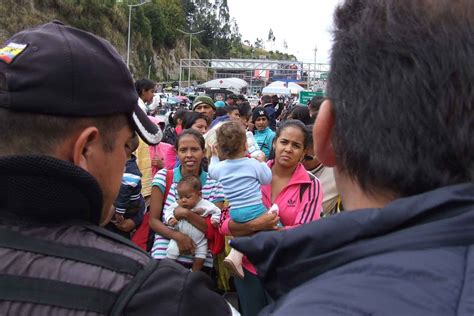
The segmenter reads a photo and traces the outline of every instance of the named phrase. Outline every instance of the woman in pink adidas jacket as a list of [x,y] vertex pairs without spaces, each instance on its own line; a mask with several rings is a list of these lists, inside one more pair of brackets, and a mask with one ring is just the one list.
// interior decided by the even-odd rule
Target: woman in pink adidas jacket
[[[223,235],[241,236],[250,235],[258,231],[267,230],[288,229],[319,219],[322,211],[322,188],[318,179],[306,171],[301,163],[310,142],[310,133],[302,122],[295,120],[287,120],[279,127],[273,145],[275,159],[267,162],[272,171],[272,184],[262,186],[263,204],[269,209],[275,202],[279,207],[279,216],[269,213],[265,214],[254,220],[244,223],[236,223],[228,217],[223,219],[220,230]],[[270,302],[268,297],[256,275],[257,272],[251,263],[244,258],[243,262],[244,272],[244,279],[234,279],[238,294],[242,315],[257,315],[260,310]],[[278,220],[284,227],[278,228]]]

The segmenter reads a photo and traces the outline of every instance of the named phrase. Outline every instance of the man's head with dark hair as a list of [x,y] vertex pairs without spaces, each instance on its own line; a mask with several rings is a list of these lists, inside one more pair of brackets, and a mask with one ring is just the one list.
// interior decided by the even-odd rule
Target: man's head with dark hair
[[27,155],[48,156],[48,159],[64,161],[78,173],[86,171],[94,178],[101,190],[103,200],[100,223],[105,224],[111,216],[111,206],[118,192],[127,155],[126,148],[136,131],[146,143],[157,144],[163,135],[157,125],[150,121],[138,105],[138,95],[130,73],[119,54],[109,42],[91,33],[65,25],[58,21],[48,23],[24,30],[12,36],[0,50],[0,129],[2,133],[0,140],[0,158],[9,155],[23,156]]
[[252,111],[250,104],[247,100],[246,102],[244,102],[238,106],[239,113],[242,118],[243,116],[247,118],[251,117]]
[[273,95],[272,98],[272,99],[271,103],[275,106],[279,103],[279,99],[277,95]]
[[261,104],[264,105],[271,103],[272,103],[272,97],[269,95],[263,95],[261,99]]
[[244,95],[240,94],[240,96],[239,94],[236,102],[236,106],[237,104],[238,106],[244,102],[247,102],[247,98]]
[[227,103],[229,105],[235,105],[237,104],[238,96],[234,94],[231,94],[227,96],[226,104]]
[[211,97],[210,97],[206,95],[201,95],[197,97],[196,97],[194,101],[193,102],[193,111],[199,112],[204,114],[209,117],[210,120],[213,120],[216,112],[216,107],[214,102]]
[[308,104],[310,115],[313,119],[314,120],[318,113],[321,105],[324,100],[324,97],[318,96],[313,96],[309,103]]
[[0,140],[0,156],[13,155],[32,155],[36,154],[49,155],[54,155],[65,139],[69,137],[88,126],[95,126],[101,134],[102,142],[102,148],[108,152],[112,152],[115,148],[116,133],[130,124],[125,116],[117,115],[93,118],[76,118],[61,116],[56,116],[15,112],[0,108],[0,131],[3,135]]
[[303,124],[308,125],[312,123],[309,110],[305,105],[297,105],[291,109],[289,113],[287,118],[289,119],[293,119],[301,121]]
[[232,106],[233,105],[227,105],[225,108],[227,112],[227,114],[231,120],[234,120],[239,121],[240,119],[240,114],[239,109],[236,105]]
[[405,0],[348,0],[335,11],[335,28],[328,84],[328,101],[324,101],[319,113],[314,131],[317,155],[325,165],[336,166],[338,177],[348,179],[359,186],[364,194],[384,196],[389,200],[397,197],[413,195],[440,187],[474,180],[474,139],[472,135],[474,123],[474,94],[471,86],[474,79],[474,43],[472,39],[474,26],[474,8],[470,0],[409,1]]
[[240,104],[238,108],[240,117],[240,120],[244,127],[247,128],[250,117],[251,119],[252,113],[251,107],[249,102],[246,101],[241,104]]

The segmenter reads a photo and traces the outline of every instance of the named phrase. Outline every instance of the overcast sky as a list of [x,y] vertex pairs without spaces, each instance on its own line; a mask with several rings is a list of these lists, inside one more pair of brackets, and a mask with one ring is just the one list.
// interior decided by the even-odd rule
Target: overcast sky
[[[248,40],[253,44],[258,37],[263,39],[267,50],[277,50],[294,55],[302,62],[314,62],[314,50],[317,46],[316,58],[318,63],[328,63],[332,37],[330,31],[332,27],[333,13],[336,6],[342,0],[287,0],[283,1],[269,0],[228,0],[229,13],[237,22],[243,40]],[[275,37],[275,44],[267,42],[268,34],[271,28]],[[288,47],[285,51],[283,43],[286,39]]]

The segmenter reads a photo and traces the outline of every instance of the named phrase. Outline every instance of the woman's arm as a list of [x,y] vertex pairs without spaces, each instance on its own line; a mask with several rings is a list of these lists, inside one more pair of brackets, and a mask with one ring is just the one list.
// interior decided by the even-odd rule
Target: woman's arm
[[228,216],[222,220],[220,228],[220,232],[224,235],[241,236],[246,236],[251,235],[259,231],[270,230],[278,230],[278,223],[280,219],[275,213],[266,213],[253,220],[243,223],[238,223],[234,221]]
[[164,224],[161,219],[162,215],[163,201],[163,193],[157,186],[153,186],[152,190],[150,206],[150,213],[149,224],[151,229],[160,235],[166,238],[175,240],[178,244],[179,249],[181,254],[193,253],[195,249],[196,245],[194,241],[190,237],[172,229],[171,229]]

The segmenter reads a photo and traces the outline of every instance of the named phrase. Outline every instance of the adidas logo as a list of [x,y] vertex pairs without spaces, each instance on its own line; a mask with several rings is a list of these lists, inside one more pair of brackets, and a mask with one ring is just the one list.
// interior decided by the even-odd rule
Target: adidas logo
[[292,199],[289,199],[288,202],[288,207],[295,207],[296,201]]

